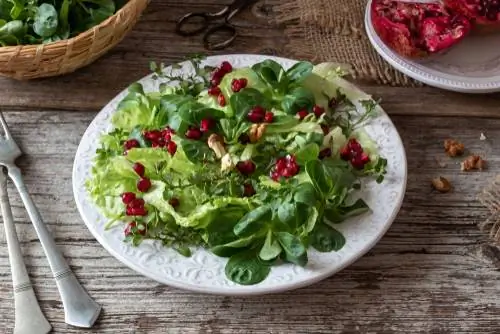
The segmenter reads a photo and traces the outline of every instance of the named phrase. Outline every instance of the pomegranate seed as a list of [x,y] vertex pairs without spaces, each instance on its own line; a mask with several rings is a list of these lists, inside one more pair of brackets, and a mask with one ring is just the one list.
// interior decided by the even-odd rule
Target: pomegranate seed
[[364,165],[362,161],[360,160],[362,159],[356,158],[352,158],[351,161],[352,166],[357,169],[363,169]]
[[212,96],[218,96],[221,92],[220,88],[217,86],[213,86],[215,87],[210,87],[208,90],[208,94]]
[[171,135],[176,133],[175,130],[172,129],[168,126],[162,131],[163,135],[169,134]]
[[171,141],[171,134],[168,133],[164,135],[163,140],[164,138],[165,143],[167,143]]
[[256,168],[255,164],[250,160],[245,160],[247,161],[241,161],[237,163],[236,167],[239,171],[241,173],[244,175],[248,175],[253,174]]
[[315,116],[319,118],[320,117],[324,114],[325,110],[324,108],[318,105],[315,105],[312,110],[315,115]]
[[206,118],[208,119],[202,119],[200,123],[200,131],[202,132],[206,132],[210,130],[214,125],[214,121],[212,119]]
[[285,169],[287,164],[285,158],[281,158],[277,160],[276,166],[276,170],[279,174],[280,173]]
[[252,112],[257,114],[263,116],[265,115],[266,111],[263,107],[259,106],[256,106],[252,108],[250,112]]
[[239,92],[242,88],[240,82],[240,80],[235,78],[235,79],[232,80],[231,84],[231,88],[233,92]]
[[302,110],[298,112],[297,113],[296,115],[300,118],[298,119],[302,120],[308,115],[308,111],[306,110]]
[[225,73],[219,69],[217,69],[212,73],[211,82],[211,86],[213,86],[214,87],[219,85]]
[[128,139],[124,144],[124,148],[127,150],[141,146],[137,139]]
[[362,153],[361,157],[360,159],[363,164],[366,164],[370,162],[370,158],[369,157],[366,153]]
[[322,124],[320,125],[323,132],[325,136],[330,132],[330,128],[326,125]]
[[145,167],[141,163],[137,162],[133,164],[133,168],[136,173],[140,176],[143,177],[145,172]]
[[136,208],[128,207],[127,207],[126,211],[126,215],[131,216],[146,216],[147,214],[147,210],[143,207]]
[[239,143],[243,144],[247,144],[250,143],[250,137],[246,134],[242,134],[241,136],[240,134],[239,140],[238,138]]
[[185,137],[189,139],[196,140],[200,139],[202,137],[202,133],[199,129],[195,128],[191,128],[187,130],[185,134]]
[[341,159],[348,161],[351,157],[351,152],[348,146],[346,146],[341,149],[340,154]]
[[248,84],[248,80],[245,78],[240,78],[239,80],[239,84],[241,88],[241,89],[246,88]]
[[167,150],[172,156],[176,153],[177,147],[176,143],[172,141],[171,141],[167,143]]
[[327,157],[330,157],[332,154],[332,152],[330,148],[326,148],[322,150],[319,153],[318,157],[319,159],[323,159]]
[[124,204],[128,204],[132,202],[136,197],[134,193],[132,192],[126,192],[122,194],[122,201]]
[[281,175],[281,174],[276,171],[271,171],[270,176],[273,180],[277,182],[280,179]]
[[144,207],[145,203],[145,201],[141,198],[135,198],[135,199],[131,201],[128,205],[128,207],[133,208],[139,208]]
[[158,143],[156,142],[155,142],[154,142],[150,145],[152,145],[152,148],[157,148],[162,146]]
[[126,227],[124,231],[125,236],[128,236],[132,234],[132,227],[133,229],[136,225],[136,222],[130,222]]
[[153,131],[148,131],[144,133],[144,137],[148,140],[154,142],[156,141],[162,136],[161,131],[155,130],[151,130]]
[[232,71],[232,66],[228,61],[224,61],[221,63],[220,70],[223,71],[224,73],[228,73]]
[[351,138],[348,142],[348,148],[352,151],[353,151],[357,153],[362,151],[362,147],[361,146],[357,140],[353,138]]
[[274,114],[271,112],[266,112],[264,118],[264,122],[268,123],[272,123],[273,122]]
[[224,96],[223,94],[219,94],[217,98],[217,99],[219,106],[223,106],[222,107],[226,105],[226,101]]
[[255,113],[251,111],[251,112],[248,113],[247,118],[250,122],[255,123],[260,123],[264,117],[262,115]]
[[250,197],[256,194],[254,187],[253,188],[252,184],[247,183],[243,185],[243,196],[246,197]]
[[142,192],[146,192],[150,189],[151,185],[151,181],[149,179],[145,178],[142,178],[138,181],[137,186],[138,191]]
[[168,202],[171,206],[175,208],[179,206],[180,203],[178,198],[172,197]]

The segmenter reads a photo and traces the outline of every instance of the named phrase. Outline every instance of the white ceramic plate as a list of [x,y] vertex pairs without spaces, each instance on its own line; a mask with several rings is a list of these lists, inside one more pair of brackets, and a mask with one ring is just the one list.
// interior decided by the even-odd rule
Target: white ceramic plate
[[407,59],[400,56],[385,45],[373,29],[370,12],[372,0],[368,0],[365,15],[365,26],[368,37],[375,50],[391,65],[396,69],[414,79],[432,86],[448,90],[467,93],[488,93],[500,91],[500,34],[487,36],[469,36],[445,54],[422,60],[416,61]]
[[[111,129],[110,120],[118,103],[128,92],[124,91],[112,100],[94,119],[84,134],[76,154],[73,172],[73,187],[76,203],[86,225],[98,241],[114,256],[132,269],[155,280],[174,287],[200,292],[230,295],[245,295],[278,292],[302,287],[324,279],[352,263],[373,247],[390,226],[399,210],[405,193],[407,174],[407,166],[404,148],[398,133],[388,116],[381,110],[380,115],[371,122],[367,130],[380,146],[381,154],[388,159],[388,174],[383,184],[379,185],[374,182],[367,182],[362,196],[374,211],[351,220],[338,226],[348,242],[339,252],[321,253],[309,250],[309,264],[304,268],[289,264],[273,267],[269,277],[259,284],[251,286],[240,286],[225,278],[224,267],[227,260],[213,255],[202,249],[195,250],[192,257],[186,258],[172,250],[161,246],[159,242],[147,241],[136,247],[123,243],[123,226],[104,232],[105,219],[93,204],[84,187],[85,180],[89,178],[92,161],[95,155],[100,134]],[[209,57],[206,62],[211,65],[218,65],[224,60],[230,61],[234,67],[243,67],[271,58],[277,61],[287,68],[293,65],[295,61],[281,58],[253,55],[232,55],[226,56]],[[147,92],[157,88],[158,83],[149,76],[140,80]],[[188,68],[187,63],[182,70]]]

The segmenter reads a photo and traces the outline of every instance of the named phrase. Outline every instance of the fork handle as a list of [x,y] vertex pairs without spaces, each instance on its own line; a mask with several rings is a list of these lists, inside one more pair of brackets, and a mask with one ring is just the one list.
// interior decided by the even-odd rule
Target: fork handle
[[63,305],[65,314],[65,322],[73,326],[89,328],[94,324],[101,310],[101,306],[94,301],[80,284],[61,253],[58,248],[47,227],[44,223],[39,212],[30,196],[24,183],[20,169],[14,165],[7,166],[8,174],[19,192],[42,246],[49,263],[51,270],[56,282]]
[[4,225],[11,269],[14,292],[15,323],[14,334],[27,334],[36,333],[45,334],[51,331],[51,326],[43,314],[38,303],[25,266],[19,242],[16,231],[8,196],[7,187],[7,179],[2,167],[0,170],[0,204]]

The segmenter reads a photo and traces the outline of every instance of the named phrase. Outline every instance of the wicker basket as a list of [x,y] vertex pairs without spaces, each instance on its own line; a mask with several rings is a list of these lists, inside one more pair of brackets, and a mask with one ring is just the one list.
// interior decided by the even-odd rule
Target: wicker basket
[[20,80],[24,80],[61,75],[72,72],[91,63],[108,51],[124,38],[127,32],[134,26],[150,0],[129,0],[119,11],[100,24],[72,38],[52,43],[36,45],[25,45],[0,47],[0,75]]

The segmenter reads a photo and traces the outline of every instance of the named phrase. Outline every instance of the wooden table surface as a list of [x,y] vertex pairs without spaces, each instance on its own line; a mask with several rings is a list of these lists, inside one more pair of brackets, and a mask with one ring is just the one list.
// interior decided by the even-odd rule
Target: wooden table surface
[[[186,55],[203,51],[199,38],[179,38],[173,32],[175,19],[190,10],[218,10],[222,3],[212,0],[154,0],[139,23],[123,42],[96,63],[71,75],[40,81],[22,82],[0,79],[0,107],[12,129],[13,134],[26,154],[19,162],[25,174],[27,186],[60,247],[83,285],[104,308],[102,315],[92,330],[75,329],[65,324],[62,306],[47,262],[18,195],[10,184],[9,190],[18,232],[28,268],[43,310],[57,333],[392,333],[500,333],[500,249],[489,242],[486,235],[476,225],[488,217],[488,212],[476,199],[477,195],[500,171],[500,95],[476,96],[458,94],[430,88],[403,88],[361,84],[366,91],[383,99],[382,105],[391,116],[403,139],[407,152],[409,171],[407,192],[402,209],[389,231],[369,253],[350,267],[328,279],[309,287],[287,293],[256,297],[227,297],[197,294],[170,288],[142,276],[124,266],[101,247],[86,228],[77,211],[72,194],[71,177],[74,154],[83,132],[102,106],[131,82],[147,74],[149,60],[176,61]],[[236,17],[234,22],[241,34],[227,53],[257,53],[285,55],[281,50],[287,41],[280,28],[268,25],[269,8],[260,2],[249,11]],[[482,154],[489,161],[489,170],[481,172],[462,173],[458,164],[450,161],[442,168],[435,159],[443,156],[442,141],[449,137],[460,138],[470,150]],[[11,280],[3,227],[0,229],[0,333],[12,333],[14,320]],[[455,187],[452,192],[443,195],[430,190],[430,180],[438,175],[448,177]],[[480,141],[480,133],[486,134],[487,140]]]

